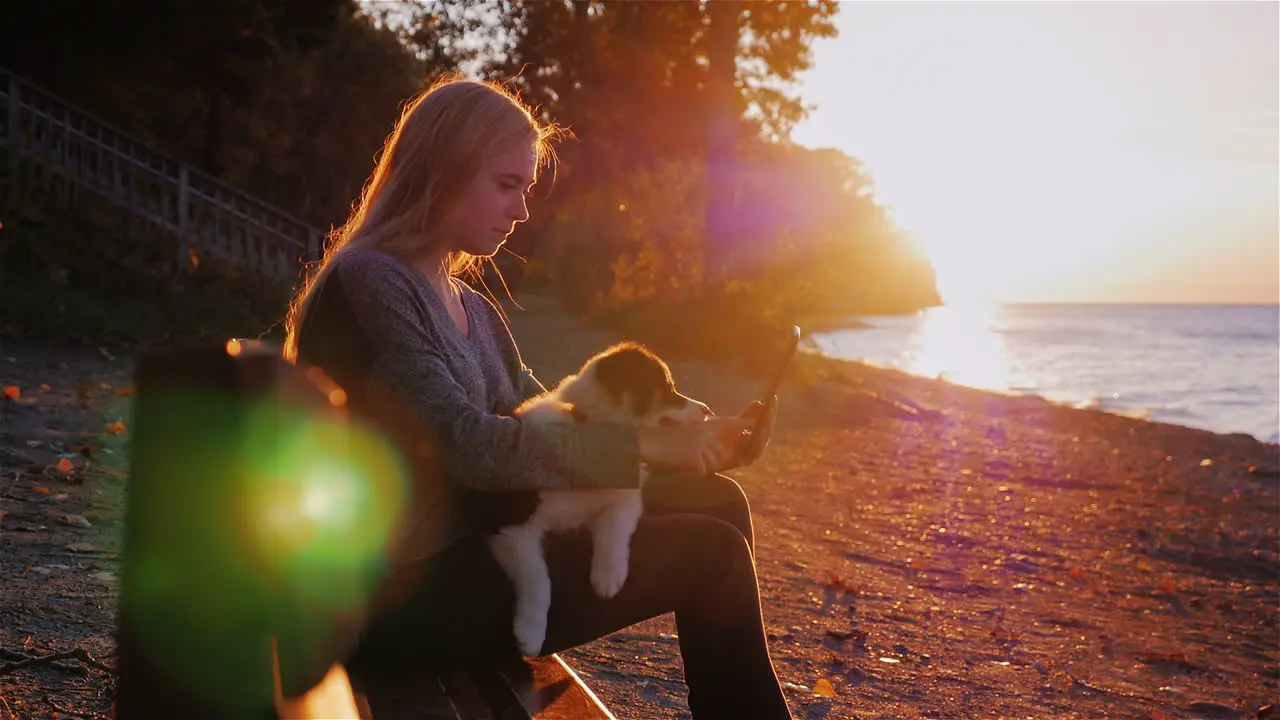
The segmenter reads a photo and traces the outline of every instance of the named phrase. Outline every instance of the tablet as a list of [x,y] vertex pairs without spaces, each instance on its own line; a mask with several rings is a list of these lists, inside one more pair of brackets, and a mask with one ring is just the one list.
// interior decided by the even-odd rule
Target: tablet
[[[763,392],[760,398],[764,406],[757,419],[752,431],[752,438],[759,437],[759,430],[771,412],[775,403],[781,381],[798,347],[801,334],[799,326],[792,326],[782,357],[772,374],[768,378],[766,385],[762,388]],[[749,458],[758,451],[752,439],[744,449]]]

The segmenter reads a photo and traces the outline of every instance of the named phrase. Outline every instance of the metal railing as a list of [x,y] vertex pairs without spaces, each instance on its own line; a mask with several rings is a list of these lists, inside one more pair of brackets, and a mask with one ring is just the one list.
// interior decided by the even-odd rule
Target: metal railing
[[299,277],[303,263],[321,258],[325,232],[153,148],[7,70],[0,68],[0,172],[7,187],[0,200],[38,196],[71,203],[80,192],[91,191],[127,213],[131,226],[145,232],[159,232],[175,238],[175,259],[186,263],[190,248],[245,266],[268,277],[291,280]]

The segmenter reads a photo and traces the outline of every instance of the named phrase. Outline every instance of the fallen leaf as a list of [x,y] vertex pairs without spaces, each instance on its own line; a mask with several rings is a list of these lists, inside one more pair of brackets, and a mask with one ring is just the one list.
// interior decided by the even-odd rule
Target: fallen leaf
[[1170,652],[1166,653],[1154,652],[1142,652],[1138,654],[1139,659],[1149,662],[1171,662],[1175,663],[1186,662],[1186,657],[1184,653],[1180,652]]
[[82,407],[87,407],[92,399],[93,385],[86,379],[82,377],[76,379],[74,386],[77,394],[77,400]]
[[845,641],[852,640],[857,644],[862,644],[867,640],[868,636],[866,632],[855,628],[845,632],[830,630],[825,631],[825,635],[839,641]]
[[85,528],[92,527],[92,523],[88,519],[81,515],[70,514],[60,515],[59,519],[65,524],[76,527],[83,527]]
[[1190,672],[1198,669],[1196,665],[1189,661],[1185,654],[1181,652],[1171,652],[1167,653],[1153,652],[1144,652],[1138,654],[1137,658],[1149,664],[1167,665],[1178,669],[1185,672]]
[[817,680],[813,688],[813,694],[823,697],[836,697],[836,692],[831,682],[825,678]]
[[46,392],[50,392],[51,390],[51,386],[47,384],[41,384],[40,387],[41,391]]
[[21,395],[21,389],[17,386],[6,386],[4,389],[4,397],[14,400],[18,399]]
[[107,383],[103,382],[101,383],[100,384],[100,389],[105,390],[111,390],[112,386]]
[[118,420],[113,422],[107,423],[106,428],[106,433],[113,435],[122,435],[126,433],[126,429],[123,420]]
[[69,473],[74,467],[72,462],[66,458],[61,458],[56,467],[60,472]]

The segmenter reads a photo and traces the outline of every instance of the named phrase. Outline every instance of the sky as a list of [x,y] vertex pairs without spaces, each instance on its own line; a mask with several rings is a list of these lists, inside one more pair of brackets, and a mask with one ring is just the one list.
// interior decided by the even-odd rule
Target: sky
[[836,147],[861,160],[875,180],[877,197],[935,266],[945,302],[990,301],[1280,303],[1280,2],[897,2],[841,2],[837,37],[814,42],[814,67],[804,75],[798,89],[813,111],[793,132],[792,140],[811,147]]

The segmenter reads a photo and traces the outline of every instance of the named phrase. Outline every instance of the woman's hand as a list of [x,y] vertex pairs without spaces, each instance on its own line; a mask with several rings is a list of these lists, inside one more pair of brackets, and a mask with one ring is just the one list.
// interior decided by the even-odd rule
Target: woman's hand
[[[746,441],[742,443],[741,451],[737,458],[736,466],[747,466],[759,459],[770,440],[777,419],[778,407],[777,397],[775,395],[767,406],[761,401],[754,401],[742,412],[741,417],[751,420],[753,424],[753,428],[750,435]],[[761,422],[758,428],[754,427],[754,422],[766,412],[768,413]]]
[[713,417],[704,421],[678,425],[639,428],[639,448],[641,460],[652,465],[691,471],[701,475],[717,472],[734,466],[741,448],[754,421],[744,417]]

